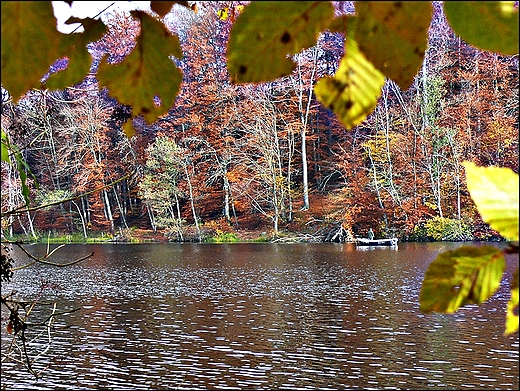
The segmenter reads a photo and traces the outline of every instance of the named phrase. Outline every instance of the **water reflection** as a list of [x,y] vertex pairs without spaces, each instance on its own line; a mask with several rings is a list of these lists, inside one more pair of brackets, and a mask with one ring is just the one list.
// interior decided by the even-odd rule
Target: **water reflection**
[[379,250],[384,251],[392,250],[393,251],[398,251],[399,247],[397,245],[393,246],[374,246],[364,245],[360,245],[355,248],[359,251],[375,251]]
[[[421,314],[418,310],[418,296],[424,270],[440,249],[433,244],[403,244],[396,250],[360,251],[350,244],[246,245],[128,245],[88,246],[96,253],[92,259],[74,268],[62,269],[38,268],[37,277],[55,281],[62,287],[61,291],[48,294],[47,300],[57,299],[61,308],[83,307],[68,320],[69,329],[56,328],[54,347],[46,359],[50,366],[44,379],[37,383],[41,389],[68,388],[72,389],[101,388],[117,389],[222,388],[272,389],[281,388],[317,389],[372,388],[414,389],[433,388],[463,389],[468,388],[518,388],[518,336],[504,337],[502,333],[507,292],[501,292],[483,307],[467,307],[455,315]],[[2,385],[11,389],[33,386],[33,380],[17,367],[2,364]],[[23,272],[10,288],[28,282],[38,289],[38,279]],[[85,248],[72,246],[71,251],[76,255]]]

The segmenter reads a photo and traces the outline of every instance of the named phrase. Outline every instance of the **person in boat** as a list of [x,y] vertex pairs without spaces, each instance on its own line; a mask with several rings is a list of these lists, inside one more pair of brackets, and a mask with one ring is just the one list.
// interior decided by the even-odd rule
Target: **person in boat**
[[373,240],[374,238],[374,234],[371,228],[369,228],[368,234],[368,238],[369,240]]

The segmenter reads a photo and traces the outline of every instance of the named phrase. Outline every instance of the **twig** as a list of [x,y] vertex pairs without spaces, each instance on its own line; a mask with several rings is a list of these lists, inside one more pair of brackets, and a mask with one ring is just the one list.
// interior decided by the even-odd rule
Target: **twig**
[[100,191],[110,187],[120,182],[125,179],[127,179],[133,174],[128,174],[120,178],[115,181],[103,186],[87,192],[83,193],[64,199],[53,202],[47,204],[21,209],[24,206],[21,206],[10,211],[2,212],[2,217],[16,214],[20,214],[34,211],[38,210],[52,206],[75,200],[80,198]]
[[53,263],[55,262],[46,261],[47,257],[48,258],[55,252],[59,249],[65,246],[65,244],[61,244],[50,252],[48,247],[47,252],[43,257],[38,258],[31,254],[22,246],[20,242],[14,242],[27,256],[34,261],[27,263],[27,264],[12,268],[13,271],[21,270],[32,265],[36,263],[46,264],[51,266],[62,267],[70,266],[80,262],[94,255],[94,252],[91,253],[71,262],[63,264]]

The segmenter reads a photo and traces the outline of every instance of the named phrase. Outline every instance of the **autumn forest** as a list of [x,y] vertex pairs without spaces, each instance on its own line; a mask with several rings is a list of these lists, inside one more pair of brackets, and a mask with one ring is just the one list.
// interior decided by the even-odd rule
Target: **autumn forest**
[[[146,239],[164,241],[202,241],[231,238],[325,241],[351,241],[373,229],[377,237],[398,237],[401,241],[480,240],[501,240],[500,235],[483,222],[467,190],[463,161],[471,161],[477,165],[507,167],[518,173],[518,55],[506,56],[476,49],[454,34],[445,18],[441,3],[434,2],[426,56],[410,88],[405,91],[388,78],[376,107],[367,119],[349,131],[313,94],[317,79],[335,73],[344,50],[344,35],[328,31],[320,35],[317,44],[293,57],[297,65],[292,74],[264,84],[232,84],[226,66],[226,46],[239,2],[233,2],[224,18],[222,12],[223,2],[203,2],[198,12],[176,5],[164,20],[167,27],[179,37],[184,57],[172,59],[183,75],[179,93],[169,112],[151,125],[138,116],[131,121],[132,136],[123,125],[131,115],[131,107],[120,104],[97,84],[96,72],[103,57],[116,64],[132,51],[140,26],[128,13],[113,13],[108,22],[108,34],[88,46],[92,59],[91,71],[83,82],[63,90],[38,89],[29,91],[15,104],[8,91],[2,88],[2,128],[21,152],[27,165],[27,182],[32,204],[22,213],[10,213],[25,206],[17,165],[2,162],[2,236],[40,238],[64,235],[79,238]],[[334,2],[337,14],[354,13],[352,2]],[[59,59],[48,72],[53,73],[67,66],[66,59]]]

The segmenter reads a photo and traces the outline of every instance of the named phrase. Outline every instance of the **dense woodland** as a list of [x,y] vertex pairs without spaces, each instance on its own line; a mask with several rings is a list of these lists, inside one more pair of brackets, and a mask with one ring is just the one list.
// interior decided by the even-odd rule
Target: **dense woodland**
[[[166,16],[166,24],[181,40],[184,59],[172,59],[183,72],[183,81],[174,106],[152,126],[137,118],[132,121],[136,134],[128,139],[121,126],[130,116],[131,108],[118,103],[96,84],[96,69],[105,54],[111,62],[118,62],[131,51],[139,26],[128,14],[113,14],[105,38],[88,46],[93,58],[91,73],[81,84],[59,91],[31,90],[15,105],[6,90],[2,90],[2,128],[20,149],[32,173],[27,176],[34,208],[21,214],[8,213],[25,205],[16,167],[2,163],[2,233],[6,236],[21,234],[33,237],[67,234],[85,238],[102,234],[109,237],[131,237],[133,232],[147,230],[156,240],[201,241],[227,233],[264,232],[267,237],[305,237],[309,240],[346,241],[365,234],[371,226],[377,237],[397,236],[402,240],[492,240],[501,237],[482,222],[466,188],[463,161],[468,160],[480,166],[508,167],[518,174],[518,56],[504,56],[475,49],[456,36],[446,22],[441,3],[435,3],[426,57],[411,87],[403,92],[391,79],[386,82],[376,109],[366,120],[349,132],[313,95],[313,87],[320,77],[334,74],[344,50],[342,33],[323,33],[315,46],[295,56],[297,68],[291,75],[269,83],[232,85],[226,70],[226,46],[233,19],[218,17],[222,4],[206,1],[196,13],[179,6]],[[337,14],[354,13],[352,2],[335,2]],[[58,71],[67,62],[61,59],[50,72]]]

